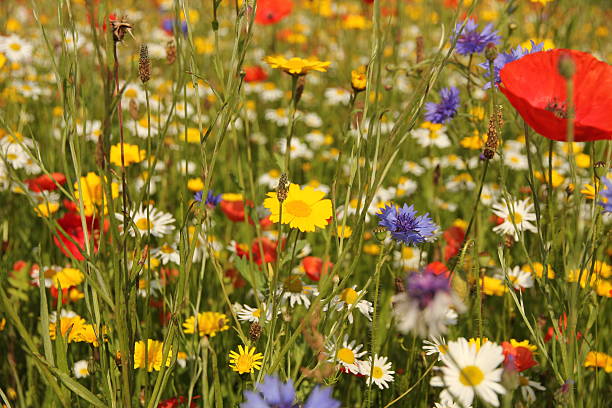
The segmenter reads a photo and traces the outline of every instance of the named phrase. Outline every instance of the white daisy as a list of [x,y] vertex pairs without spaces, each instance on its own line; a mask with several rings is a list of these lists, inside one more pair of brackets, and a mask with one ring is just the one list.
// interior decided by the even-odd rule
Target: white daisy
[[415,162],[411,161],[405,161],[402,166],[402,172],[406,173],[410,173],[416,176],[419,176],[423,174],[425,170],[420,165]]
[[265,303],[261,303],[261,308],[255,308],[248,305],[238,305],[239,307],[236,312],[240,321],[252,322],[260,322],[263,314],[266,321],[270,321],[272,316],[272,312],[271,308],[268,308]]
[[330,357],[327,361],[339,364],[343,372],[344,371],[353,374],[360,374],[363,361],[359,360],[362,356],[366,355],[366,351],[361,351],[363,347],[361,344],[357,345],[355,340],[348,342],[348,336],[345,335],[342,346],[336,348],[333,343],[328,343],[326,347]]
[[504,153],[504,164],[508,167],[514,170],[520,171],[528,169],[528,162],[526,156],[517,151],[513,150],[509,150]]
[[423,344],[422,348],[425,352],[426,355],[437,355],[438,361],[442,360],[442,356],[447,352],[447,347],[445,338],[441,336],[432,336],[428,339],[423,340]]
[[535,393],[534,389],[540,391],[544,391],[547,389],[537,381],[533,381],[526,377],[519,375],[519,385],[521,392],[521,394],[524,400],[529,403],[534,403],[536,400]]
[[30,59],[32,55],[33,46],[28,42],[17,35],[12,34],[8,36],[0,36],[0,53],[4,54],[10,61],[19,63],[26,61]]
[[77,378],[85,378],[89,376],[88,364],[87,360],[79,360],[74,363],[73,370],[74,376]]
[[265,113],[265,119],[274,122],[278,126],[283,127],[288,125],[289,121],[289,113],[286,109],[282,108],[275,109],[267,109]]
[[[147,219],[147,210],[142,206],[132,213],[130,216],[131,221],[128,225],[129,232],[132,237],[136,236],[136,228],[140,234],[148,234],[150,230],[151,235],[159,238],[172,232],[175,228],[174,224],[175,220],[171,214],[160,211],[149,205],[149,214]],[[123,214],[116,213],[116,218],[123,222]]]
[[315,285],[304,285],[300,277],[295,275],[290,275],[285,281],[280,291],[282,292],[282,300],[287,301],[292,308],[296,305],[304,305],[307,309],[311,303],[310,298],[318,296],[318,291]]
[[413,194],[418,188],[418,184],[413,180],[406,177],[400,177],[398,183],[396,192],[397,196],[409,196]]
[[[394,262],[393,264],[395,268],[401,268],[405,271],[418,270],[421,257],[421,250],[416,247],[406,246],[402,246],[400,250],[393,253]],[[423,252],[422,257],[425,259],[427,254]]]
[[420,146],[425,147],[434,146],[440,148],[445,148],[450,146],[451,142],[449,138],[445,133],[446,127],[442,126],[440,129],[434,130],[423,128],[419,128],[412,131],[411,134],[416,141]]
[[[314,157],[313,153],[307,145],[294,136],[291,140],[290,146],[291,158],[302,158],[310,160]],[[284,155],[286,150],[286,146],[287,142],[285,138],[279,139],[278,145],[280,152]]]
[[513,235],[516,241],[519,239],[519,232],[529,231],[533,232],[537,232],[537,227],[531,222],[536,220],[536,216],[534,210],[534,206],[528,199],[506,202],[505,201],[492,205],[493,213],[504,220],[501,224],[493,228],[493,231],[502,235]]
[[326,136],[319,130],[313,130],[304,136],[305,140],[309,143],[310,147],[314,149],[318,149],[326,143]]
[[351,96],[351,92],[343,88],[327,88],[324,93],[326,99],[326,103],[333,106],[341,104],[342,105],[346,105],[349,103]]
[[[513,286],[515,290],[520,290],[533,287],[534,285],[534,280],[532,274],[527,271],[522,270],[520,266],[516,266],[513,268],[507,268],[506,275]],[[504,280],[504,273],[497,273],[494,277],[501,280]]]
[[279,100],[283,97],[283,91],[277,88],[276,85],[270,82],[265,82],[267,83],[262,84],[260,90],[259,95],[263,101],[271,102]]
[[146,297],[150,293],[152,296],[158,293],[162,286],[160,280],[156,279],[153,279],[148,282],[146,279],[140,279],[138,282],[138,287],[137,294],[142,297]]
[[474,343],[470,345],[464,337],[448,343],[447,353],[442,356],[443,365],[442,370],[442,380],[449,393],[454,396],[464,405],[471,405],[476,394],[487,403],[496,407],[499,406],[498,394],[505,394],[506,390],[500,383],[503,370],[500,366],[504,360],[502,347],[492,342],[486,342],[478,349]]
[[280,171],[276,169],[272,169],[258,178],[258,182],[260,185],[264,185],[271,189],[276,189],[277,186],[281,175]]
[[180,264],[180,254],[175,243],[172,244],[164,243],[161,247],[153,249],[150,254],[160,259],[163,265],[165,265],[171,262],[176,264]]
[[358,291],[355,290],[356,286],[344,289],[342,292],[331,301],[332,308],[338,311],[341,311],[345,309],[349,311],[348,320],[351,325],[354,321],[352,311],[356,309],[364,315],[369,320],[371,320],[371,314],[373,311],[373,306],[371,302],[364,299],[363,298],[366,292],[364,290]]
[[369,386],[372,382],[382,390],[389,387],[389,383],[394,381],[394,371],[390,369],[392,365],[386,357],[375,355],[374,358],[374,362],[372,365],[371,359],[363,361],[361,365],[361,374],[367,377],[366,381]]

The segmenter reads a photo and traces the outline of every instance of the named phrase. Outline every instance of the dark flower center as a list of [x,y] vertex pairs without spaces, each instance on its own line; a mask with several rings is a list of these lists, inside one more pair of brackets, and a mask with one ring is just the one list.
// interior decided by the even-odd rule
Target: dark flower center
[[549,101],[545,108],[545,110],[546,110],[553,113],[557,118],[567,119],[567,110],[566,103],[563,101],[559,101],[556,97]]

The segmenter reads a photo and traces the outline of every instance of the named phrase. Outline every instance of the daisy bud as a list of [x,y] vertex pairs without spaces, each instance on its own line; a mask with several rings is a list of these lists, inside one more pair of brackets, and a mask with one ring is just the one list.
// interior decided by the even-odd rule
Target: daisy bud
[[139,78],[143,84],[149,81],[151,77],[151,64],[150,59],[148,53],[148,48],[146,44],[142,44],[140,48],[139,65]]
[[258,340],[261,335],[262,329],[262,328],[257,322],[253,322],[250,327],[249,330],[249,338],[254,342]]
[[575,63],[570,55],[565,54],[561,54],[559,58],[557,67],[559,74],[568,80],[572,78],[575,73],[576,69]]

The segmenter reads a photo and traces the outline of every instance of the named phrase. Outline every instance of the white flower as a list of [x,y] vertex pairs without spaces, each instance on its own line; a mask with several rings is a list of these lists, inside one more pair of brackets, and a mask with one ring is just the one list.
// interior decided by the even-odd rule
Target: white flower
[[[337,311],[341,311],[345,309],[349,311],[348,320],[351,325],[354,321],[352,311],[356,309],[364,315],[369,320],[371,320],[371,314],[373,311],[373,306],[371,302],[364,299],[363,298],[366,292],[364,290],[358,291],[355,290],[356,286],[344,289],[339,295],[334,297],[331,302],[331,307],[336,309]],[[323,309],[327,311],[327,308]]]
[[503,370],[500,366],[504,360],[502,347],[492,342],[487,342],[478,347],[474,344],[469,344],[465,338],[461,338],[448,343],[447,353],[442,356],[442,381],[450,395],[454,396],[464,405],[471,405],[476,395],[487,403],[496,407],[499,406],[498,394],[505,394],[506,390],[500,383]]
[[4,37],[0,35],[0,53],[4,54],[10,61],[19,63],[27,61],[31,58],[33,49],[32,45],[17,35],[12,34]]
[[[513,268],[507,268],[506,273],[508,279],[513,285],[514,289],[519,290],[534,287],[534,280],[532,275],[530,272],[522,270],[520,266],[516,266]],[[494,277],[501,280],[504,280],[504,274],[498,272]]]
[[318,292],[316,286],[310,285],[304,285],[301,279],[297,275],[293,275],[287,278],[283,286],[278,292],[282,291],[282,301],[288,301],[291,308],[297,305],[303,305],[307,308],[311,305],[310,297],[314,297],[318,296]]
[[176,264],[180,264],[180,254],[177,248],[175,243],[172,244],[164,243],[161,247],[153,249],[150,254],[160,259],[163,265],[165,265],[171,262]]
[[277,169],[273,169],[259,177],[258,182],[260,185],[264,185],[271,189],[276,189],[277,186],[281,175],[280,171],[276,170]]
[[137,292],[139,296],[144,297],[150,294],[154,295],[158,293],[162,286],[160,280],[156,279],[153,279],[149,281],[145,279],[140,279],[138,282],[138,290]]
[[351,92],[343,88],[327,88],[324,93],[326,101],[329,105],[340,105],[338,104],[346,105],[349,103],[351,96]]
[[277,88],[272,82],[267,82],[263,84],[262,83],[259,95],[264,101],[271,102],[279,100],[283,97],[283,91]]
[[[141,207],[135,211],[130,216],[131,221],[128,224],[128,230],[132,238],[136,236],[136,228],[141,235],[150,233],[152,235],[159,238],[172,232],[175,228],[174,224],[175,220],[171,214],[160,211],[151,206],[148,206],[149,212],[148,217],[146,208]],[[121,221],[123,221],[123,215],[118,213],[115,216]]]
[[504,153],[504,164],[514,170],[518,170],[519,171],[528,169],[528,162],[526,156],[517,151],[513,150],[509,150]]
[[278,126],[282,127],[288,125],[289,121],[289,113],[286,109],[282,108],[275,109],[267,109],[265,113],[265,119],[274,122]]
[[[291,140],[290,148],[291,158],[303,158],[309,160],[313,159],[313,153],[307,145],[294,136]],[[285,138],[279,139],[278,145],[281,153],[284,155],[286,150],[286,146],[287,142]]]
[[[255,308],[248,305],[238,305],[236,312],[240,321],[255,322],[260,322],[263,314],[266,321],[271,320],[272,316],[272,311],[265,303],[261,303],[261,308]],[[280,310],[276,311],[280,313]]]
[[413,180],[406,177],[400,177],[397,188],[396,192],[397,196],[409,196],[413,194],[417,190],[418,184]]
[[446,353],[447,349],[446,341],[444,337],[440,336],[431,336],[430,339],[423,340],[423,344],[422,348],[425,352],[426,355],[437,355],[439,361],[441,360],[443,355]]
[[311,148],[316,149],[320,148],[325,142],[326,141],[326,137],[325,136],[321,131],[317,130],[313,130],[305,135],[304,137],[311,147]]
[[88,364],[87,360],[79,360],[74,363],[73,370],[74,376],[77,378],[85,378],[89,376],[88,365]]
[[447,127],[441,125],[441,128],[437,130],[433,130],[424,128],[419,128],[412,131],[411,134],[416,141],[420,146],[425,147],[434,146],[440,148],[445,148],[451,145],[450,139],[448,137],[445,132]]
[[374,357],[374,361],[373,365],[370,359],[362,362],[361,367],[361,374],[367,377],[366,381],[368,385],[373,383],[378,386],[381,390],[390,386],[387,384],[394,381],[394,371],[390,369],[392,365],[386,357],[375,355]]
[[425,170],[420,165],[415,162],[411,161],[405,161],[402,166],[402,172],[406,173],[410,173],[416,176],[419,176],[423,174]]
[[394,262],[393,264],[395,268],[401,268],[405,271],[414,270],[418,270],[421,257],[426,258],[426,253],[421,254],[421,250],[416,247],[406,246],[402,246],[400,250],[393,253]]
[[330,356],[328,362],[337,363],[347,372],[353,374],[359,374],[361,371],[361,367],[364,362],[358,359],[365,355],[367,351],[361,351],[363,344],[356,345],[356,341],[348,342],[348,336],[345,335],[342,345],[342,347],[336,348],[333,343],[328,343],[326,347]]
[[513,235],[516,241],[519,239],[519,232],[528,231],[537,232],[537,229],[531,221],[536,221],[536,216],[533,211],[534,207],[529,199],[498,203],[492,206],[494,214],[503,219],[503,223],[493,228],[493,231],[502,235]]
[[318,128],[322,126],[323,122],[321,118],[315,113],[311,112],[312,113],[308,113],[303,116],[303,120],[306,125],[313,128]]
[[523,376],[519,376],[519,381],[521,393],[524,400],[529,403],[534,403],[536,400],[535,393],[534,389],[540,391],[546,390],[546,388],[536,381],[533,381],[528,378]]

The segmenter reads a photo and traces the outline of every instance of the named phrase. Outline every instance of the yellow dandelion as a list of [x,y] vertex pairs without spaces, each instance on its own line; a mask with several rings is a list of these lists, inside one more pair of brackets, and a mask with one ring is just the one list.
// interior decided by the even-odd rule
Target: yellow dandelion
[[[146,369],[150,372],[154,370],[159,371],[161,368],[163,356],[163,351],[164,343],[156,340],[148,339],[147,342],[146,351],[144,341],[139,341],[135,343],[134,356],[134,368],[145,368],[145,359],[146,361]],[[170,348],[165,366],[169,366],[171,361],[171,350]]]
[[[227,324],[229,320],[225,314],[214,312],[204,312],[198,314],[197,329],[199,336],[207,336],[214,337],[218,332],[227,330],[230,328]],[[191,315],[183,324],[184,332],[188,334],[194,334],[196,329],[195,317]]]
[[295,57],[288,59],[282,56],[267,56],[263,60],[274,69],[280,69],[291,75],[298,76],[305,75],[310,71],[326,72],[331,62],[329,61],[321,61],[315,58],[303,59],[304,58]]
[[230,351],[229,355],[230,361],[229,365],[232,370],[238,372],[239,374],[250,373],[254,373],[254,370],[260,370],[262,365],[263,353],[255,353],[256,349],[253,347],[238,345],[238,352]]
[[325,193],[308,186],[301,189],[299,185],[291,183],[288,192],[286,199],[282,202],[282,215],[281,212],[281,204],[277,197],[277,193],[273,192],[268,193],[263,205],[267,209],[271,211],[270,220],[274,223],[278,223],[281,218],[282,224],[289,224],[291,228],[296,228],[303,232],[308,232],[315,231],[315,227],[325,228],[327,224],[327,220],[332,217],[332,204],[330,199],[324,199]]

